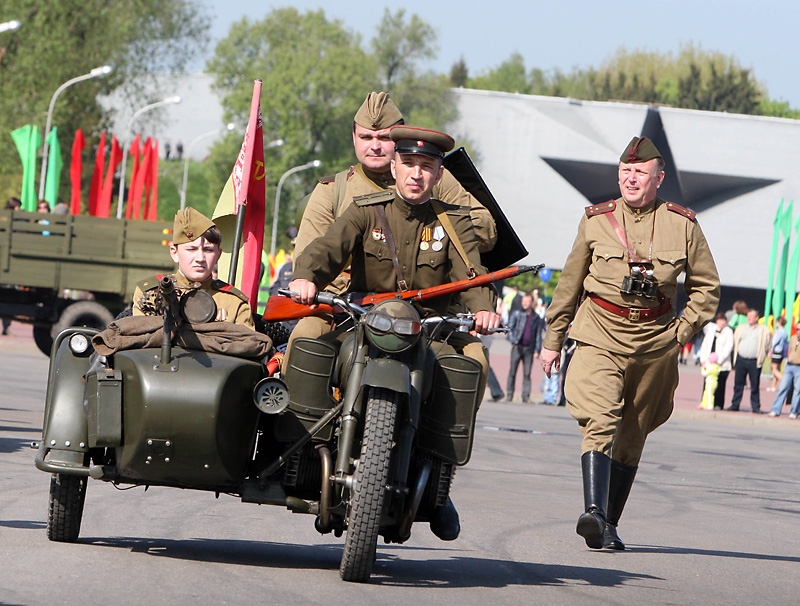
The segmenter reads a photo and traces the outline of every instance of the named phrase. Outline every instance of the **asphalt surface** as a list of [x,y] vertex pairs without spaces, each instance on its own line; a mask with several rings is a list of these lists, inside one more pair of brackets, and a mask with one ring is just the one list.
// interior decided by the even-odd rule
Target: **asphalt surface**
[[[589,550],[574,530],[582,506],[578,430],[565,408],[514,402],[485,402],[480,411],[472,461],[457,474],[452,495],[462,517],[462,536],[452,544],[438,541],[424,525],[415,525],[411,540],[402,546],[380,544],[373,579],[367,586],[342,583],[337,576],[342,540],[315,532],[311,516],[295,515],[279,507],[244,504],[232,497],[166,488],[119,490],[108,484],[90,479],[80,539],[76,544],[49,543],[45,534],[49,476],[35,469],[29,443],[40,439],[48,360],[24,337],[0,338],[0,596],[0,604],[308,604],[550,604],[797,604],[800,591],[797,572],[800,561],[799,422],[745,413],[709,413],[689,409],[693,369],[683,369],[687,404],[650,438],[619,532],[630,548],[624,552]],[[492,348],[494,367],[501,365],[503,346],[499,341]]]

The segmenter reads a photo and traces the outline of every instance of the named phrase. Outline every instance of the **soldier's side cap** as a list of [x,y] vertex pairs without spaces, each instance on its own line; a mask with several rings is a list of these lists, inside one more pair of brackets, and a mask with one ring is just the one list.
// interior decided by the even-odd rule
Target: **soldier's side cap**
[[191,207],[188,207],[184,210],[179,210],[175,215],[173,231],[173,244],[177,245],[191,242],[202,236],[208,229],[216,225],[200,212]]
[[661,154],[650,139],[646,137],[633,137],[628,145],[620,156],[620,162],[631,164],[645,162],[655,158],[662,158]]
[[402,114],[386,92],[370,92],[356,113],[354,119],[355,123],[369,130],[382,130],[390,127],[403,120]]
[[390,137],[395,143],[395,153],[421,154],[437,158],[444,158],[445,153],[453,149],[455,143],[454,139],[447,134],[432,130],[405,126],[396,126],[390,130]]

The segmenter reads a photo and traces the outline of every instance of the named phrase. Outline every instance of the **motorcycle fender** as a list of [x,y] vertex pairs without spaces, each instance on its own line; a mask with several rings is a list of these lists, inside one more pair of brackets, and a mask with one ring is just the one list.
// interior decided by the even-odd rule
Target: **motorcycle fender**
[[36,467],[47,472],[75,473],[83,475],[89,470],[83,464],[84,457],[88,450],[88,430],[87,415],[84,405],[85,390],[84,377],[90,366],[91,347],[83,354],[74,354],[69,346],[69,338],[76,333],[83,333],[89,340],[99,331],[83,328],[66,330],[59,334],[55,341],[50,363],[41,448],[36,458]]
[[388,389],[395,392],[408,395],[410,392],[410,371],[407,365],[399,361],[387,358],[375,358],[368,361],[365,372],[363,383],[368,386]]

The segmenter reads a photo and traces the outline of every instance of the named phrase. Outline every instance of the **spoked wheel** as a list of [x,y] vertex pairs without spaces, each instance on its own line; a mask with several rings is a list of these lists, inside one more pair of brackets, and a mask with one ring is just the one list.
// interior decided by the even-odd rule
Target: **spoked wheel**
[[48,512],[47,537],[52,541],[67,542],[74,542],[78,539],[84,506],[87,481],[88,477],[55,473],[51,479]]
[[361,452],[357,464],[350,500],[348,526],[340,569],[340,576],[344,581],[364,582],[369,579],[375,559],[383,502],[389,476],[390,458],[398,404],[398,395],[394,392],[378,388],[371,388],[368,399]]

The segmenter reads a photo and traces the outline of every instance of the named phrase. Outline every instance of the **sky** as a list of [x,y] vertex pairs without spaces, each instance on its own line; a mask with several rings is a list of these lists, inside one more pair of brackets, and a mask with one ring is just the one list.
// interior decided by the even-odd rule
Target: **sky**
[[275,2],[260,0],[200,0],[208,6],[212,21],[210,49],[227,34],[231,24],[246,16],[253,20],[261,20],[274,8],[293,6],[301,12],[323,8],[327,17],[341,20],[347,28],[360,34],[364,45],[371,39],[387,7],[393,12],[404,7],[408,15],[417,14],[438,32],[439,56],[424,66],[437,72],[449,73],[450,67],[463,56],[472,77],[497,66],[517,51],[524,57],[526,67],[569,72],[574,68],[597,67],[620,49],[679,53],[682,44],[693,43],[708,51],[717,51],[736,58],[743,67],[752,69],[757,80],[766,88],[771,99],[787,101],[794,108],[800,109],[800,87],[798,29],[800,22],[800,3],[795,0],[772,0],[757,2],[750,0],[674,0],[615,4],[587,0],[555,1],[409,0],[402,2],[347,0]]

